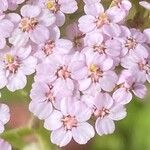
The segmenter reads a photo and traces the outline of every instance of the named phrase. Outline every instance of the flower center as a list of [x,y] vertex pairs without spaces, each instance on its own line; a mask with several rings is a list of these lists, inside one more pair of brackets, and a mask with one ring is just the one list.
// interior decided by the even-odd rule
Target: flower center
[[65,79],[70,78],[71,74],[68,70],[68,67],[64,66],[63,66],[59,68],[57,72],[57,76],[63,79]]
[[73,127],[77,127],[77,123],[78,123],[77,119],[75,117],[67,116],[63,118],[62,121],[64,125],[67,130],[71,130]]
[[97,28],[99,28],[103,26],[104,24],[108,24],[110,22],[108,17],[106,13],[101,13],[103,14],[100,14],[96,22]]
[[38,22],[36,18],[25,18],[21,19],[21,21],[19,25],[19,28],[24,32],[28,32],[35,29],[35,28],[38,24]]
[[57,0],[48,0],[45,5],[47,6],[45,7],[55,13],[59,11],[60,9],[60,5],[59,5]]
[[46,56],[48,56],[52,54],[53,53],[53,49],[55,46],[55,42],[53,41],[48,41],[44,46],[42,49],[44,52]]
[[14,56],[10,54],[6,54],[4,58],[4,61],[6,65],[6,69],[11,73],[16,73],[20,65],[19,60],[19,59],[14,57]]
[[47,100],[53,102],[55,99],[54,95],[52,89],[53,91],[53,86],[51,84],[49,87],[49,92],[48,92],[45,94],[47,98]]
[[93,47],[94,51],[94,52],[98,52],[100,54],[104,54],[106,49],[105,44],[100,44],[102,45],[96,45]]
[[130,50],[131,50],[135,49],[137,44],[135,39],[130,37],[131,38],[127,38],[125,45],[125,47],[126,47]]
[[111,6],[114,7],[112,6],[117,6],[121,5],[122,0],[113,0]]
[[138,62],[139,69],[144,71],[149,74],[150,72],[150,64],[145,60],[143,61],[139,63]]
[[83,34],[75,36],[73,40],[74,46],[75,47],[82,47],[83,45],[82,39],[85,37],[85,34]]
[[100,117],[101,119],[108,115],[110,112],[109,110],[103,107],[101,110],[96,109],[94,112],[95,117]]
[[99,78],[102,77],[102,73],[103,73],[100,69],[100,68],[96,66],[98,65],[93,64],[91,64],[89,69],[90,73],[90,75],[92,82],[98,82]]

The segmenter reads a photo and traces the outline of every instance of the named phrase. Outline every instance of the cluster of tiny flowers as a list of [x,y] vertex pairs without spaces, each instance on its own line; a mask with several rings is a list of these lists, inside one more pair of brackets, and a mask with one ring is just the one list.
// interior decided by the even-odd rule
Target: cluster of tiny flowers
[[[65,146],[73,139],[79,144],[86,144],[90,139],[94,137],[96,133],[101,136],[113,133],[115,129],[115,122],[126,117],[126,112],[125,105],[131,101],[134,96],[144,99],[147,89],[145,85],[146,81],[150,82],[150,29],[146,29],[142,32],[138,29],[128,27],[124,25],[125,20],[132,6],[130,0],[113,0],[110,6],[106,11],[99,0],[84,0],[84,15],[79,18],[76,22],[69,24],[66,28],[66,33],[63,38],[61,35],[61,27],[65,24],[66,14],[71,14],[77,11],[80,0],[12,0],[3,0],[0,4],[0,89],[5,87],[12,92],[24,88],[27,83],[27,76],[34,73],[34,81],[30,95],[31,101],[29,105],[29,110],[41,120],[44,120],[44,127],[51,131],[51,142],[61,147]],[[9,110],[6,105],[0,103],[0,133],[4,129],[3,125],[9,121]],[[11,146],[0,139],[0,150],[2,145],[4,150],[10,150]],[[140,4],[144,7],[145,2]],[[16,9],[20,12],[17,15]],[[92,121],[89,121],[92,117]]]

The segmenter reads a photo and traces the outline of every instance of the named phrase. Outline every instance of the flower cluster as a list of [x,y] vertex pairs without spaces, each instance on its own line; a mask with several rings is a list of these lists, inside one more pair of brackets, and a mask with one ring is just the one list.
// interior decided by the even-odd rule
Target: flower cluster
[[[80,144],[86,144],[90,139],[94,137],[95,132],[100,136],[113,133],[115,129],[115,121],[123,119],[126,115],[125,105],[131,101],[134,95],[142,99],[145,97],[147,89],[145,85],[146,81],[150,82],[150,29],[145,29],[142,33],[139,29],[129,28],[125,25],[125,20],[132,6],[130,0],[113,0],[109,8],[105,9],[99,0],[84,0],[84,15],[79,18],[75,23],[67,24],[65,37],[61,35],[61,28],[65,23],[66,18],[65,14],[73,14],[78,8],[77,4],[81,1],[71,0],[31,0],[27,1],[21,0],[4,0],[0,5],[0,84],[0,89],[5,87],[10,91],[14,92],[25,87],[27,83],[27,76],[34,73],[34,81],[30,95],[31,101],[29,105],[29,110],[40,119],[44,121],[44,127],[51,131],[51,142],[62,147],[66,145],[73,139]],[[2,104],[1,108],[4,116],[7,113],[2,119],[4,125],[8,120],[8,108]],[[17,8],[20,8],[20,14],[11,11]],[[3,126],[1,126],[0,132],[3,130]],[[89,123],[91,117],[93,121]]]

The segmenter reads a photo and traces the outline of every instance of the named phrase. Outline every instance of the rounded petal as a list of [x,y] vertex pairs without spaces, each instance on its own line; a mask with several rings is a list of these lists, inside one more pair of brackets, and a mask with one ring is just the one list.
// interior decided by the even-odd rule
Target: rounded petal
[[84,10],[87,15],[97,16],[102,13],[104,12],[104,8],[103,8],[102,4],[98,3],[90,3],[92,4],[87,4],[84,6]]
[[95,126],[96,131],[100,136],[109,134],[113,133],[115,129],[115,125],[113,121],[112,120],[108,118],[104,118],[102,119],[98,118],[96,121]]
[[48,27],[49,26],[50,26],[55,23],[56,19],[56,18],[53,13],[50,13],[49,10],[45,9],[47,10],[43,10],[39,18],[39,22],[43,25]]
[[93,128],[90,124],[85,122],[86,123],[82,123],[78,124],[78,127],[72,129],[72,131],[73,139],[79,144],[86,144],[90,139],[94,137],[95,133],[94,129]]
[[129,103],[132,99],[132,93],[124,88],[120,88],[116,90],[113,94],[113,99],[117,102],[122,103],[120,104],[125,104]]
[[112,107],[110,111],[109,118],[113,119],[111,120],[117,120],[115,121],[120,120],[126,117],[127,113],[125,107],[123,105],[117,104],[116,105]]
[[73,0],[59,0],[60,8],[60,10],[64,13],[69,14],[73,13],[78,9],[77,2]]
[[132,90],[134,94],[138,97],[142,99],[146,96],[147,90],[147,89],[145,85],[136,83],[133,88],[133,90]]
[[65,17],[64,13],[63,13],[60,11],[59,11],[55,14],[56,20],[56,24],[59,28],[60,27],[65,23]]
[[63,126],[63,122],[61,120],[63,117],[62,113],[60,111],[54,110],[51,114],[46,120],[45,118],[44,126],[46,129],[51,130],[56,130]]
[[68,54],[71,50],[73,46],[72,42],[66,39],[58,39],[55,43],[55,48],[54,48],[56,53],[63,54]]
[[36,17],[40,14],[41,10],[40,7],[33,5],[24,5],[21,9],[21,14],[23,17],[27,17],[32,18]]
[[30,32],[30,36],[31,40],[37,44],[40,44],[48,40],[49,36],[49,31],[45,26],[39,25],[34,29],[34,30]]
[[51,135],[51,139],[52,143],[53,143],[61,147],[65,146],[66,145],[70,142],[72,138],[72,134],[71,131],[68,130],[67,132],[64,128],[60,128],[60,129],[52,131]]
[[[95,29],[96,25],[95,22],[95,18],[94,17],[89,15],[84,15],[86,16],[82,16],[79,20],[79,26],[78,24],[80,31],[81,31],[85,33],[89,32]],[[88,25],[88,29],[87,27]]]
[[12,91],[13,92],[17,90],[22,89],[26,86],[27,80],[25,75],[21,72],[17,72],[16,74],[11,76],[8,80],[8,82],[7,86],[8,90]]
[[53,108],[51,102],[45,102],[47,101],[43,102],[31,101],[29,105],[29,110],[36,116],[40,119],[43,120],[48,118],[52,112]]
[[4,104],[0,104],[0,122],[3,124],[5,124],[9,121],[10,117],[10,111],[8,106]]
[[34,73],[35,71],[35,70],[37,63],[37,59],[35,57],[31,56],[26,59],[22,61],[22,64],[20,68],[25,75],[30,75]]
[[90,78],[86,78],[88,79],[79,80],[79,89],[82,91],[86,90],[91,84],[91,82],[92,82]]
[[5,38],[1,37],[0,38],[0,49],[2,49],[6,46],[6,42]]

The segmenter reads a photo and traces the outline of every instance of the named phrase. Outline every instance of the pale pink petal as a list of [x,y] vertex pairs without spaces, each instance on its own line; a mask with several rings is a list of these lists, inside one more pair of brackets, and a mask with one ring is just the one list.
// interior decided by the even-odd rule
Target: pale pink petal
[[121,31],[119,25],[115,24],[111,24],[113,23],[109,24],[105,24],[102,29],[105,34],[111,37],[118,37],[120,35]]
[[102,119],[98,118],[96,121],[95,126],[95,128],[97,132],[100,136],[109,134],[113,133],[115,129],[115,125],[113,121],[112,120],[108,118],[104,118]]
[[92,82],[90,78],[85,79],[81,80],[79,82],[79,89],[82,91],[86,90],[91,84],[91,82]]
[[9,38],[9,42],[15,46],[20,47],[26,45],[27,41],[28,43],[29,37],[28,33],[24,32],[23,32],[19,29],[18,29],[14,30],[14,32],[12,33],[12,37]]
[[56,20],[56,25],[60,27],[65,23],[65,17],[64,13],[63,13],[60,11],[59,11],[55,14]]
[[56,18],[53,13],[50,13],[49,10],[43,10],[39,18],[39,23],[40,23],[45,26],[50,26],[55,23]]
[[55,109],[47,119],[45,119],[44,126],[46,129],[51,130],[56,130],[63,126],[63,122],[60,120],[63,119],[63,116],[61,112],[56,110]]
[[4,104],[0,104],[0,122],[3,124],[5,124],[9,121],[10,117],[10,111],[8,106]]
[[1,37],[0,38],[0,49],[2,49],[6,46],[6,42],[5,38]]
[[17,90],[22,89],[26,86],[27,80],[25,75],[21,72],[17,72],[17,73],[9,78],[8,81],[7,87],[8,89],[9,90],[13,92]]
[[60,8],[60,10],[64,13],[68,14],[73,13],[78,9],[77,2],[73,0],[59,0]]
[[6,73],[4,71],[0,70],[0,89],[1,89],[6,86],[7,82]]
[[0,35],[6,38],[7,37],[9,37],[11,32],[13,31],[14,26],[12,22],[6,19],[4,19],[0,21]]
[[40,119],[43,120],[43,119],[47,119],[50,115],[52,112],[53,108],[51,103],[49,101],[49,103],[45,101],[46,102],[43,102],[31,101],[29,105],[29,110],[36,116]]
[[73,139],[79,144],[86,144],[90,139],[94,137],[95,133],[94,129],[93,128],[90,124],[85,122],[86,123],[80,123],[79,122],[78,127],[72,129],[72,131]]
[[115,106],[111,108],[110,112],[109,117],[110,118],[113,120],[117,120],[115,121],[120,120],[126,117],[127,113],[125,107],[122,105],[118,105],[120,104],[116,105]]
[[112,71],[108,71],[104,73],[102,78],[99,79],[99,82],[101,87],[104,91],[111,92],[114,88],[118,78],[115,72]]
[[22,72],[26,75],[30,75],[34,73],[35,71],[35,70],[37,63],[37,59],[35,57],[31,56],[28,57],[28,58],[22,61],[22,65],[20,66],[20,70],[22,70]]
[[0,11],[6,11],[8,8],[8,4],[7,0],[2,0],[0,3]]
[[150,3],[145,1],[142,1],[138,3],[140,4],[140,5],[149,10],[150,10]]
[[[79,20],[79,26],[78,24],[80,31],[81,31],[85,33],[89,32],[95,29],[96,25],[95,22],[95,18],[94,17],[89,15],[84,15],[86,16],[82,16]],[[88,25],[88,29],[87,27]]]
[[55,48],[54,49],[56,53],[65,54],[71,53],[70,52],[73,46],[72,42],[66,39],[58,39],[55,43]]
[[40,14],[41,10],[40,7],[33,5],[24,5],[21,9],[21,14],[23,17],[27,17],[32,18],[36,17]]
[[102,4],[98,3],[91,3],[93,4],[88,4],[84,6],[84,10],[87,15],[97,16],[102,13],[104,12],[104,8],[103,8]]
[[60,128],[60,129],[52,131],[51,135],[51,139],[52,143],[57,145],[61,147],[65,146],[70,142],[72,138],[72,134],[70,130],[68,130],[68,131],[63,128]]
[[39,25],[34,29],[34,30],[30,32],[30,36],[31,40],[37,44],[40,44],[48,40],[49,36],[49,31],[45,26]]
[[132,93],[124,88],[120,88],[116,90],[113,94],[113,98],[116,102],[120,102],[121,104],[125,104],[129,103],[132,99]]
[[133,88],[133,90],[132,90],[134,94],[138,97],[142,99],[146,96],[147,90],[147,89],[145,85],[136,83]]

